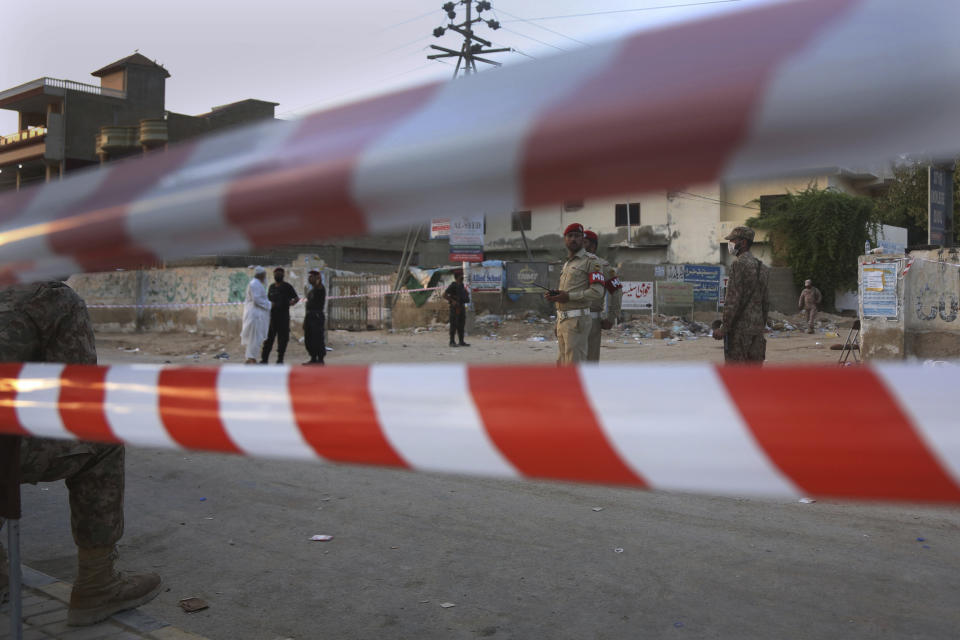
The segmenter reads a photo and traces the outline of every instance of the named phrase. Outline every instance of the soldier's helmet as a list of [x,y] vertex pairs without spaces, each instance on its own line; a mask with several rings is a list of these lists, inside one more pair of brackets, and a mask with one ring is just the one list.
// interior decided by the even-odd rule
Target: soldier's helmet
[[725,239],[730,241],[740,239],[744,239],[750,242],[753,242],[755,233],[751,228],[744,226],[737,226],[727,235]]

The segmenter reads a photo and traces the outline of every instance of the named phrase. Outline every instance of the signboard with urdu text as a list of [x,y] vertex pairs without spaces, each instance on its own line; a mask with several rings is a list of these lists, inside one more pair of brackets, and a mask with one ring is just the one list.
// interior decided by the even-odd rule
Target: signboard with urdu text
[[621,304],[622,310],[652,310],[654,300],[653,293],[653,282],[629,281],[623,281]]

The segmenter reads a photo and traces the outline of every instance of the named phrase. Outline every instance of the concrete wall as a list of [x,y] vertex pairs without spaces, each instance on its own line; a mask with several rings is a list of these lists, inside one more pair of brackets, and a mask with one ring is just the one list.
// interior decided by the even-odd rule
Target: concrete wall
[[903,304],[905,324],[904,351],[906,355],[926,359],[944,359],[960,357],[960,323],[958,316],[960,309],[960,253],[955,249],[948,251],[915,251],[909,255],[914,261],[905,277],[905,298]]
[[[94,273],[73,275],[67,282],[87,303],[96,330],[129,332],[136,331],[185,331],[192,330],[228,336],[239,336],[246,288],[253,274],[252,268],[180,267],[167,269]],[[286,279],[301,294],[308,266],[283,265],[287,270]],[[137,305],[173,305],[177,304],[198,305],[181,308],[131,308]],[[298,305],[291,311],[292,327],[298,326],[297,319],[302,319],[302,305]],[[128,308],[98,308],[94,305],[119,305]],[[199,306],[200,303],[221,303],[215,305]]]

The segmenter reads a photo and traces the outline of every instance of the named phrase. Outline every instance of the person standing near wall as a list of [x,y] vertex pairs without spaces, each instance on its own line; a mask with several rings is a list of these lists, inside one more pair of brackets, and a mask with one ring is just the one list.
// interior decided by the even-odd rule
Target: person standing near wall
[[274,281],[268,289],[268,298],[271,302],[270,319],[267,336],[263,346],[261,357],[261,364],[267,364],[275,337],[277,341],[277,364],[282,364],[289,339],[290,327],[290,308],[299,301],[299,297],[290,283],[284,281],[285,271],[282,267],[275,267],[274,272]]
[[[463,282],[464,274],[462,269],[455,269],[454,274],[454,282],[449,285],[443,293],[443,297],[449,304],[449,347],[466,347],[470,346],[464,339],[466,312],[466,305],[469,301],[469,294]],[[455,342],[455,337],[459,337],[459,342]]]
[[325,315],[324,310],[326,293],[319,270],[311,269],[308,275],[309,290],[305,294],[305,313],[303,326],[306,350],[310,356],[310,360],[303,364],[310,365],[323,365],[326,351],[324,335],[325,327]]
[[769,268],[751,254],[750,249],[753,243],[754,231],[746,226],[737,226],[728,236],[730,254],[737,257],[731,264],[721,326],[713,332],[713,337],[718,340],[724,339],[725,362],[764,362],[766,341],[764,336],[769,310]]
[[[20,440],[19,482],[32,484],[64,480],[68,489],[73,539],[77,547],[78,573],[70,595],[67,624],[73,626],[92,625],[120,611],[137,607],[149,601],[159,593],[162,579],[154,573],[134,574],[118,572],[115,568],[117,557],[116,544],[123,535],[124,523],[123,501],[124,497],[125,451],[123,445],[25,437]],[[86,306],[81,298],[63,282],[52,281],[13,286],[0,291],[0,362],[52,362],[93,365],[97,363],[94,334]],[[0,544],[0,603],[5,599],[8,586],[8,561]]]
[[807,333],[810,334],[814,333],[814,325],[819,306],[822,300],[822,293],[812,284],[812,280],[807,279],[804,284],[804,288],[800,295],[798,303],[798,308],[805,311],[807,318]]
[[269,329],[271,304],[264,286],[267,271],[261,266],[256,266],[254,276],[247,285],[241,334],[241,344],[245,346],[245,364],[256,364],[261,353],[261,347]]
[[589,335],[592,327],[592,319],[590,315],[590,305],[598,300],[603,300],[605,279],[600,265],[595,256],[584,249],[584,229],[580,223],[572,223],[564,230],[564,242],[568,252],[568,258],[563,267],[557,292],[547,292],[544,299],[557,304],[557,315],[556,334],[558,338],[558,365],[587,361]]
[[[584,247],[587,252],[594,255],[601,265],[605,280],[604,285],[606,292],[605,296],[599,300],[591,303],[590,314],[593,321],[589,338],[587,361],[598,362],[600,358],[601,336],[601,329],[608,330],[619,322],[622,293],[622,285],[612,265],[606,260],[596,255],[598,247],[598,236],[593,230],[584,230]],[[606,299],[606,312],[604,312],[604,303]]]

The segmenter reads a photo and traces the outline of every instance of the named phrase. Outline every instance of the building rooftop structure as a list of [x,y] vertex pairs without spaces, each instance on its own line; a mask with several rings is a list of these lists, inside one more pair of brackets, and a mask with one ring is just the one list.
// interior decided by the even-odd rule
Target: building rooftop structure
[[0,108],[18,112],[18,130],[6,135],[0,134],[0,191],[16,189],[28,184],[56,179],[65,173],[118,158],[141,153],[210,132],[265,119],[273,119],[277,103],[253,99],[243,100],[212,108],[209,113],[193,116],[169,112],[165,106],[165,81],[172,75],[161,65],[136,51],[90,73],[99,79],[99,85],[49,77],[43,77],[0,91]]

